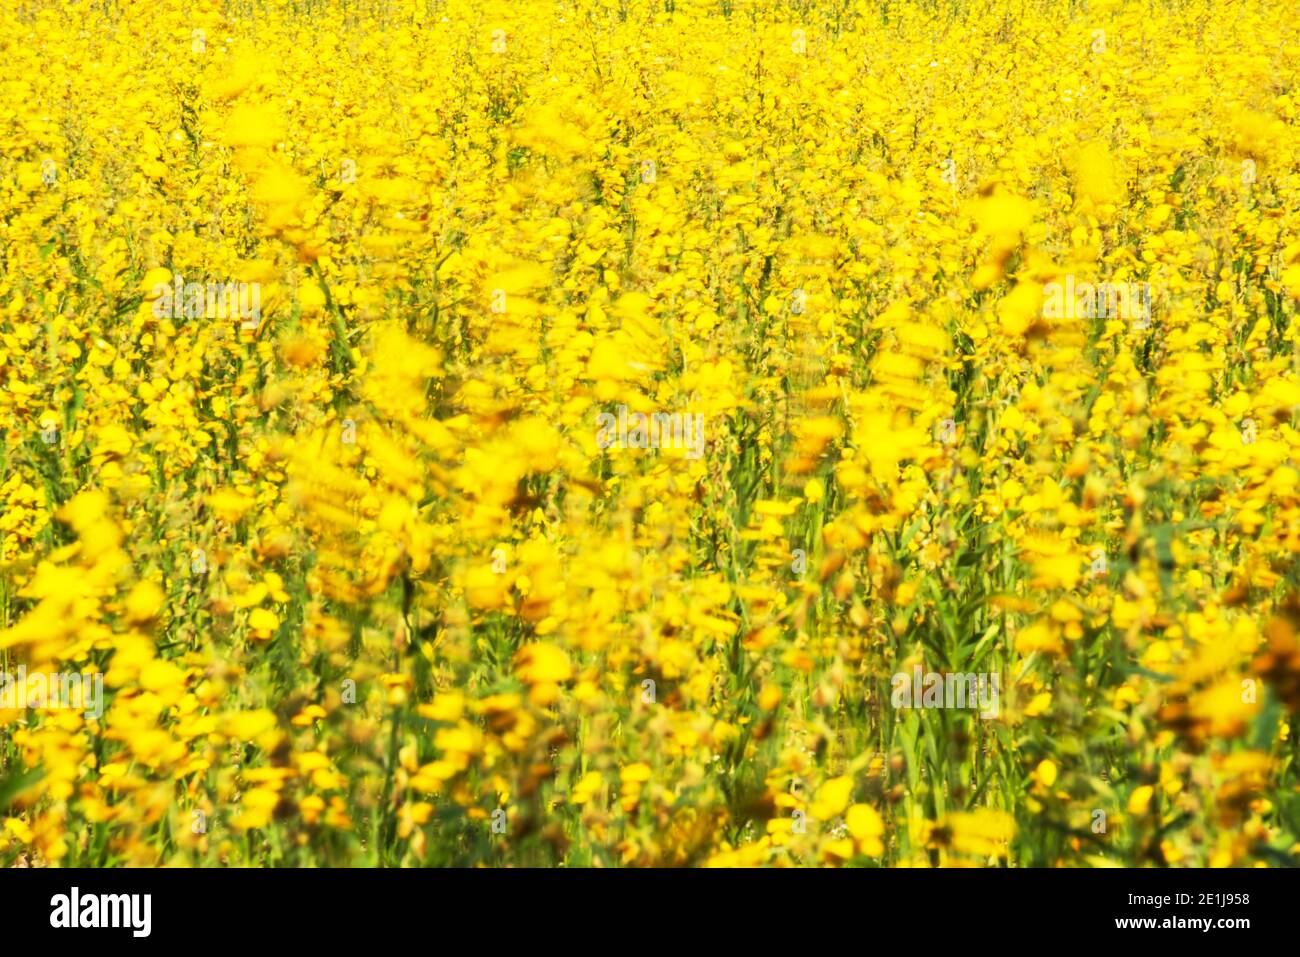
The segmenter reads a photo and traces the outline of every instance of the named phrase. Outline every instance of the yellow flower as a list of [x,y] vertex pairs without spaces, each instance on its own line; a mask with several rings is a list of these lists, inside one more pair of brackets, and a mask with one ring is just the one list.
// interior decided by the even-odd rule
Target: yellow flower
[[236,523],[253,505],[253,499],[241,491],[231,488],[224,488],[209,494],[206,498],[206,503],[216,516],[227,523]]
[[652,773],[650,766],[643,762],[638,762],[621,768],[620,775],[620,779],[626,784],[642,784],[650,780]]
[[279,626],[279,619],[274,612],[264,608],[256,608],[249,614],[248,623],[254,637],[260,640],[269,640]]
[[857,842],[858,851],[869,856],[880,856],[885,852],[881,838],[884,833],[884,824],[878,812],[869,805],[855,804],[848,808],[845,817],[845,822],[850,834]]
[[162,608],[166,599],[164,592],[158,585],[150,581],[141,581],[133,587],[126,600],[125,609],[128,620],[134,622],[145,622],[154,619]]
[[1005,812],[988,809],[980,809],[972,812],[954,812],[944,818],[934,837],[935,843],[950,846],[955,851],[980,857],[1004,856],[1008,855],[1008,844],[1016,833],[1015,820]]
[[1056,764],[1049,759],[1045,759],[1038,764],[1034,772],[1035,779],[1045,788],[1050,788],[1055,784],[1058,774],[1058,770]]
[[549,642],[535,642],[524,647],[517,655],[517,670],[521,679],[530,684],[556,684],[567,681],[572,677],[573,671],[567,654],[558,646]]
[[1138,817],[1146,814],[1154,793],[1154,785],[1140,785],[1131,792],[1127,804],[1128,812]]
[[814,820],[827,821],[838,815],[848,806],[853,790],[853,778],[846,775],[826,780],[818,789],[809,809]]

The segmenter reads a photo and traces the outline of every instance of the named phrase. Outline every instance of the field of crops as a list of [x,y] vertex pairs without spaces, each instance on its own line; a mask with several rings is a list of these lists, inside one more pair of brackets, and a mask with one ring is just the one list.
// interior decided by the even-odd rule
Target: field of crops
[[0,866],[1282,866],[1300,863],[1300,356],[1300,6],[1270,0],[5,0],[0,18]]

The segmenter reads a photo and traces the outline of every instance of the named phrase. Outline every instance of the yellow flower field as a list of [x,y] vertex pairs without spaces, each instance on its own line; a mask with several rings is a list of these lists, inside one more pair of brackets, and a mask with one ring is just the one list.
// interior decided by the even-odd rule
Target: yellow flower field
[[1300,465],[1300,6],[1264,0],[13,0],[0,17],[0,866],[1282,866],[1300,864]]

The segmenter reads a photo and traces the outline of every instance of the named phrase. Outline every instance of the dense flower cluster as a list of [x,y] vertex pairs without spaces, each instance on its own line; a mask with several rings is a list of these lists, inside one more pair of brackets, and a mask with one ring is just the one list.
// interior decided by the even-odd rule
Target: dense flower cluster
[[[102,675],[103,709],[0,706],[0,864],[19,865],[1285,865],[1300,855],[1300,782],[1292,723],[1300,706],[1300,118],[1300,7],[1277,0],[906,1],[896,0],[152,0],[18,0],[0,10],[0,673]],[[960,707],[921,687],[928,674],[989,677],[995,707]]]

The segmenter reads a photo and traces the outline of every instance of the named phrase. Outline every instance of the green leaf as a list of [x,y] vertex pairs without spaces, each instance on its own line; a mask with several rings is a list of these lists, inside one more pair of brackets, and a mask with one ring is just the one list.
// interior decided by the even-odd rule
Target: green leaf
[[38,783],[45,775],[45,771],[41,767],[28,770],[19,770],[11,774],[0,782],[0,810],[4,809],[15,799]]

